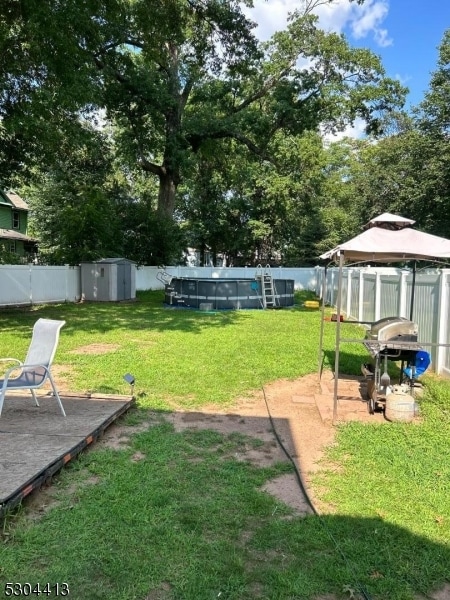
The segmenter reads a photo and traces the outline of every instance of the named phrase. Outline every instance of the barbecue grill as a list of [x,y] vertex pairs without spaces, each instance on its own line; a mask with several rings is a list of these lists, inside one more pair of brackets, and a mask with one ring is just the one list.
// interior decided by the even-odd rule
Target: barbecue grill
[[388,394],[392,392],[391,380],[388,371],[388,360],[395,361],[402,361],[402,373],[404,364],[413,364],[417,353],[421,348],[418,342],[418,325],[412,321],[402,317],[387,317],[373,323],[366,333],[363,343],[371,357],[371,362],[362,365],[361,369],[367,380],[367,388],[369,399],[369,412],[373,415],[379,403],[384,403]]

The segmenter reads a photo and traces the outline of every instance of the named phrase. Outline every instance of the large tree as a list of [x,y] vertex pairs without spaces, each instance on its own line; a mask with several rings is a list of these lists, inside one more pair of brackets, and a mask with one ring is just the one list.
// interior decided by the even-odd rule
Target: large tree
[[21,121],[29,139],[36,139],[37,124],[30,116],[40,115],[41,123],[64,122],[63,115],[75,110],[105,109],[107,118],[116,124],[117,144],[123,156],[157,178],[159,184],[158,209],[160,215],[171,218],[175,210],[176,192],[189,163],[188,158],[207,144],[230,138],[257,156],[273,161],[272,143],[277,132],[297,134],[324,126],[338,130],[358,117],[366,119],[369,129],[376,127],[379,114],[402,101],[402,89],[397,83],[386,78],[378,58],[366,50],[352,49],[342,36],[321,31],[314,13],[321,0],[304,2],[292,15],[286,31],[277,33],[267,44],[259,44],[252,32],[252,24],[244,17],[238,0],[156,0],[149,5],[148,0],[60,0],[23,0],[19,3],[11,1],[0,41],[5,52],[14,53],[19,47],[27,50],[23,59],[12,61],[12,72],[8,72],[7,59],[0,64],[0,76],[7,89],[5,108],[2,112],[4,139],[20,135]]
[[[77,136],[83,127],[81,116],[97,105],[87,60],[80,60],[80,41],[74,34],[74,26],[84,31],[92,17],[85,4],[65,1],[56,3],[51,0],[3,0],[0,12],[0,180],[4,184],[16,183],[22,174],[29,176],[36,164],[44,166],[52,163],[67,136]],[[93,3],[89,3],[89,10],[95,9]]]
[[447,139],[450,134],[450,28],[444,34],[443,38],[439,47],[439,56],[436,70],[432,74],[429,90],[425,93],[425,98],[419,106],[416,112],[421,128],[426,131],[443,136]]
[[112,176],[113,155],[106,139],[102,134],[86,126],[78,131],[78,135],[61,140],[61,144],[51,166],[38,171],[33,178],[33,183],[22,187],[21,192],[29,202],[31,211],[30,224],[31,233],[39,239],[39,261],[53,264],[77,264],[81,261],[97,259],[107,256],[122,255],[122,236],[119,201],[124,195],[124,190],[117,190],[118,185]]
[[383,124],[386,135],[374,143],[371,139],[353,143],[347,159],[348,166],[340,184],[336,189],[340,189],[341,200],[350,199],[359,212],[360,224],[383,212],[393,212],[415,220],[419,228],[439,236],[450,237],[450,109],[450,30],[445,33],[439,49],[439,59],[423,101],[410,116],[399,112]]

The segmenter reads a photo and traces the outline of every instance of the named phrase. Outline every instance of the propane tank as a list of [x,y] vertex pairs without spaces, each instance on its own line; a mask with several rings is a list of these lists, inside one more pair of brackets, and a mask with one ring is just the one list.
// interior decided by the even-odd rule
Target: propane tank
[[385,407],[385,416],[387,420],[394,422],[410,422],[414,419],[416,412],[416,404],[413,397],[400,388],[393,388],[393,391],[386,396]]

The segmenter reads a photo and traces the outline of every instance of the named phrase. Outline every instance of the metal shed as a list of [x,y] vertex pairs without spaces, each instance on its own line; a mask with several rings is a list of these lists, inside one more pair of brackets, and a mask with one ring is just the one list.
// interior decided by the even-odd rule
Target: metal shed
[[81,263],[81,280],[82,296],[85,300],[92,301],[113,301],[134,300],[136,296],[135,271],[135,263],[125,258],[107,258],[96,261]]

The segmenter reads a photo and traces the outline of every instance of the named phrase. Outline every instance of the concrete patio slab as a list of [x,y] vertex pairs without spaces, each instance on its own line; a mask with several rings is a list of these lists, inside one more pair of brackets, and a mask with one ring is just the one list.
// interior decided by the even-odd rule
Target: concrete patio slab
[[60,396],[68,417],[63,417],[55,399],[47,394],[38,396],[40,407],[35,405],[31,395],[11,395],[6,397],[0,422],[0,517],[20,503],[29,494],[41,486],[84,449],[98,439],[109,425],[130,408],[134,401],[133,397],[109,395],[83,395],[69,394]]

